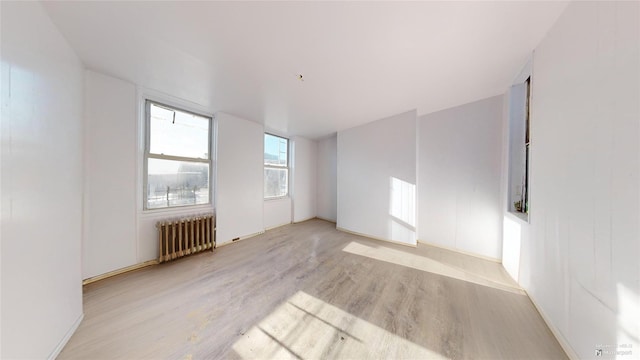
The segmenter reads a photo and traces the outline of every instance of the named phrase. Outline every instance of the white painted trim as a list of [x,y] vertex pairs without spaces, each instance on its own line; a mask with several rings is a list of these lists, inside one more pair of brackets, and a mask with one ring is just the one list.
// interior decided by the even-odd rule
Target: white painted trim
[[265,228],[265,231],[263,233],[267,231],[279,228],[287,225],[291,225],[292,223],[291,221],[290,223],[286,223],[282,224],[267,228]]
[[216,244],[216,248],[219,248],[227,245],[236,243],[240,241],[248,239],[256,236],[261,235],[265,233],[265,231],[261,231],[259,232],[241,237],[238,240],[234,241],[233,240],[222,243],[218,243]]
[[336,224],[338,223],[334,220],[333,220],[319,216],[316,216],[315,218],[325,221],[335,224]]
[[195,205],[189,205],[168,207],[152,209],[141,211],[140,216],[142,218],[149,217],[156,218],[159,214],[162,215],[166,214],[166,217],[186,215],[196,214],[203,213],[215,213],[214,209],[212,204],[199,204]]
[[352,231],[339,227],[336,226],[336,229],[343,232],[351,234],[368,238],[373,240],[382,241],[394,244],[415,248],[417,247],[417,244],[410,244],[402,242],[376,237],[369,235],[353,231]]
[[523,66],[520,71],[514,78],[512,85],[522,83],[529,77],[531,77],[533,68],[533,64],[534,52],[532,51],[529,55],[526,62]]
[[577,354],[569,343],[557,327],[556,328],[549,318],[539,305],[538,305],[534,299],[527,291],[523,289],[530,300],[538,312],[541,316],[543,320],[556,339],[559,343],[566,354],[571,360],[578,360],[579,358]]
[[[144,208],[143,191],[145,184],[144,176],[145,174],[145,155],[147,138],[146,100],[149,100],[197,114],[210,118],[210,134],[209,138],[210,146],[210,186],[215,187],[214,181],[215,172],[214,168],[217,162],[217,154],[216,149],[217,145],[213,139],[217,137],[217,133],[212,133],[213,129],[217,130],[215,118],[215,111],[201,104],[182,99],[151,89],[136,85],[137,144],[136,193],[136,212],[141,214],[158,209],[147,210]],[[214,208],[215,199],[211,199],[214,192],[210,189],[210,200],[208,204],[192,205],[195,206],[207,206]],[[138,221],[136,221],[136,231],[139,232],[138,225]]]
[[471,256],[477,258],[494,262],[498,263],[502,263],[502,259],[495,258],[474,253],[465,251],[459,249],[438,244],[418,239],[417,242],[420,244],[422,244],[442,249],[459,253],[464,255]]
[[530,225],[530,218],[529,214],[521,213],[519,213],[508,210],[504,212],[505,216],[506,216],[522,225]]
[[102,274],[91,277],[83,280],[82,285],[85,285],[101,280],[128,272],[139,269],[149,266],[159,264],[158,260],[151,260],[144,262],[118,269]]
[[318,218],[316,216],[312,216],[310,217],[309,217],[305,219],[292,222],[294,224],[296,224],[311,220]]
[[[265,197],[264,200],[265,202],[282,200],[291,199],[292,201],[290,194],[286,194],[288,195],[273,197]],[[281,168],[279,169],[283,169],[285,168]],[[267,167],[269,166],[264,166]]]
[[[203,115],[188,108],[182,108],[166,104],[149,98],[144,99],[144,148],[142,164],[142,209],[143,212],[157,210],[152,208],[147,208],[148,201],[147,197],[148,179],[148,159],[170,160],[187,162],[204,163],[209,165],[209,196],[208,203],[193,205],[168,206],[165,208],[184,207],[188,207],[200,205],[207,205],[212,206],[213,201],[212,197],[213,179],[213,145],[212,141],[213,137],[213,116]],[[174,111],[174,122],[175,120],[175,112],[180,112],[206,119],[208,122],[208,159],[179,156],[172,155],[156,154],[150,152],[150,131],[151,119],[150,114],[152,105],[169,110]]]
[[52,360],[56,359],[80,325],[84,317],[84,313],[83,312],[70,328],[65,335],[51,353],[47,359]]

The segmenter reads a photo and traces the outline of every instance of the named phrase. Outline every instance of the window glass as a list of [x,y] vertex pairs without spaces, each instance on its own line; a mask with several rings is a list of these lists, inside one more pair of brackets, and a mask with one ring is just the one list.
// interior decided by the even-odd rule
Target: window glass
[[288,139],[269,134],[265,134],[264,141],[264,193],[265,198],[273,198],[288,196],[288,177],[289,173],[288,164]]
[[288,139],[283,138],[268,134],[265,134],[265,142],[264,161],[265,165],[288,166],[287,162],[288,160]]
[[152,103],[150,106],[150,153],[193,158],[209,159],[209,118],[202,117],[178,110],[172,110]]
[[265,167],[264,172],[264,189],[265,197],[269,198],[286,196],[288,192],[288,169],[284,168],[273,168]]

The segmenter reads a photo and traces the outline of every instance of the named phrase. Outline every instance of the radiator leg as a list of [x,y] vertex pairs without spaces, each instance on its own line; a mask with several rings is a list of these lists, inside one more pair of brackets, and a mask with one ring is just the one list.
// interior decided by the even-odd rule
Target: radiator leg
[[178,224],[178,256],[180,257],[184,256],[182,243],[183,241],[183,233],[184,223],[183,221],[179,221]]
[[163,223],[164,241],[164,260],[166,261],[170,260],[170,257],[168,253],[169,246],[168,245],[168,226],[164,226],[164,224]]
[[163,260],[162,240],[162,235],[163,231],[164,223],[160,223],[157,225],[158,231],[158,238],[159,254],[158,261],[159,263],[163,262],[164,258]]
[[171,259],[175,259],[177,254],[176,253],[175,243],[176,237],[176,223],[178,222],[173,222],[171,225]]

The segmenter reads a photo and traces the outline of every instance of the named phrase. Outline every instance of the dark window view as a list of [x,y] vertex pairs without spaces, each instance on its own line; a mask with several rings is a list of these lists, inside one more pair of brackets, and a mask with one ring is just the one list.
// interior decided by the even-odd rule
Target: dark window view
[[288,196],[288,161],[288,139],[269,134],[265,134],[264,143],[264,190],[265,198],[273,198]]
[[529,198],[529,173],[530,151],[530,99],[531,93],[530,76],[526,81],[526,99],[525,116],[526,120],[525,129],[525,164],[524,175],[523,196],[521,204],[523,204],[520,210],[521,212],[528,213],[529,211],[529,206],[528,202]]
[[209,204],[210,172],[211,160],[209,152],[210,146],[210,129],[211,119],[147,101],[148,120],[148,142],[146,154],[146,178],[145,209],[153,209],[179,206]]

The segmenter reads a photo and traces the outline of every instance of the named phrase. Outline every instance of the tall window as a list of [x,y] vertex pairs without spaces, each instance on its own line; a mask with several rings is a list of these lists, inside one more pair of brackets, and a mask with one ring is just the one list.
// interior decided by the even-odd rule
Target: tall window
[[289,161],[288,145],[289,143],[288,139],[269,134],[265,134],[264,141],[264,193],[265,199],[284,197],[288,195]]
[[531,92],[530,77],[525,81],[526,87],[526,95],[525,120],[525,158],[524,179],[523,194],[522,203],[523,205],[521,211],[525,213],[529,213],[529,175],[530,153],[530,98]]
[[146,105],[146,132],[144,178],[144,209],[153,209],[206,204],[211,203],[210,194],[211,182],[210,178],[211,160],[211,128],[212,118],[200,115],[147,100]]
[[529,187],[530,169],[530,105],[531,93],[530,78],[523,83],[512,86],[510,93],[509,104],[509,182],[510,186],[509,191],[509,210],[527,217],[529,212],[529,199],[530,191]]

